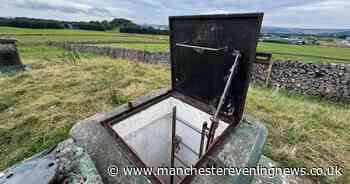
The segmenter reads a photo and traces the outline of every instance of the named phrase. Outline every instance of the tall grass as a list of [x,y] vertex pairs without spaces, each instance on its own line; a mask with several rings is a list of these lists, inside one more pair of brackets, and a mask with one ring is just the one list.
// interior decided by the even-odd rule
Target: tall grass
[[[122,60],[114,60],[106,57],[88,56],[76,53],[66,53],[66,51],[49,48],[42,46],[32,46],[29,48],[24,47],[19,49],[24,51],[23,56],[23,63],[32,65],[32,70],[20,73],[14,76],[0,76],[0,121],[0,170],[5,168],[21,160],[68,138],[68,132],[75,122],[86,118],[98,112],[106,112],[117,106],[145,93],[152,90],[161,88],[169,85],[169,80],[170,76],[168,68],[161,66],[156,66],[134,63]],[[45,59],[47,54],[39,51],[46,50],[50,50],[52,58]],[[37,57],[33,57],[28,51],[32,51],[36,53]],[[41,52],[44,56],[39,56]]]
[[261,120],[267,127],[269,132],[268,141],[264,153],[278,162],[287,167],[321,167],[325,168],[338,166],[342,168],[344,173],[342,177],[337,178],[329,176],[314,178],[321,183],[350,183],[350,104],[334,103],[315,97],[311,97],[292,93],[275,89],[268,89],[255,86],[250,88],[245,112],[255,119]]

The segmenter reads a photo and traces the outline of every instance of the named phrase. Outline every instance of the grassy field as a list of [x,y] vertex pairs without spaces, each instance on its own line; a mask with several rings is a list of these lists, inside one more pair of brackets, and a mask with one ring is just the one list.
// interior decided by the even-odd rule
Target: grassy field
[[[59,41],[82,42],[90,42],[98,44],[100,46],[108,46],[120,48],[126,48],[142,50],[146,50],[152,52],[165,52],[169,51],[169,38],[166,36],[152,35],[130,34],[114,32],[89,31],[75,30],[39,29],[28,29],[4,27],[0,27],[0,37],[6,37],[18,39],[22,45],[44,44],[49,41]],[[331,47],[321,46],[304,46],[283,44],[271,43],[259,43],[258,47],[258,51],[275,53],[273,55],[273,60],[292,61],[299,61],[317,63],[323,62],[324,63],[350,63],[350,48]]]
[[350,104],[345,104],[333,103],[317,98],[309,97],[271,89],[267,89],[254,86],[250,88],[245,112],[254,119],[261,120],[267,126],[269,133],[267,144],[265,148],[264,154],[272,158],[287,167],[322,167],[324,168],[338,166],[344,168],[344,174],[341,178],[325,177],[313,178],[319,183],[334,183],[341,184],[350,183],[350,114]]
[[151,38],[155,38],[168,39],[168,36],[155,35],[135,34],[121,33],[114,31],[94,31],[80,30],[58,29],[33,29],[21,28],[5,27],[1,27],[0,25],[0,35],[5,36],[36,36],[34,35],[43,36],[67,36],[71,37],[76,36],[100,36],[98,37],[107,36],[117,36],[134,37]]
[[[41,45],[33,46],[20,46],[19,50],[25,64],[30,64],[32,70],[13,76],[0,76],[0,83],[0,153],[0,170],[53,145],[67,138],[69,130],[75,122],[88,117],[98,112],[108,111],[117,106],[152,90],[170,86],[170,70],[165,66],[139,64],[87,54],[80,54],[79,59],[71,60],[66,51]],[[322,183],[350,183],[349,169],[350,165],[350,108],[347,104],[333,103],[320,99],[291,94],[285,92],[251,86],[248,96],[246,112],[251,118],[263,121],[269,130],[268,142],[264,153],[286,167],[319,167],[340,166],[347,169],[344,176],[339,178],[325,177],[313,178]]]
[[[314,46],[290,45],[286,44],[266,43],[260,43],[258,47],[259,52],[260,51],[266,52],[281,53],[287,53],[305,55],[310,55],[310,57],[304,57],[309,59],[314,57],[314,59],[317,59],[317,57],[328,57],[338,59],[350,60],[350,48],[325,47],[319,46]],[[288,56],[288,54],[285,55]]]
[[168,42],[168,36],[150,35],[130,34],[115,32],[90,31],[74,30],[68,30],[46,29],[28,29],[18,28],[4,27],[0,27],[0,37],[7,38],[14,38],[19,40],[20,44],[24,45],[43,44],[49,41],[59,41],[82,42],[105,42],[112,43],[119,42],[123,43],[144,42],[154,43],[163,42]]

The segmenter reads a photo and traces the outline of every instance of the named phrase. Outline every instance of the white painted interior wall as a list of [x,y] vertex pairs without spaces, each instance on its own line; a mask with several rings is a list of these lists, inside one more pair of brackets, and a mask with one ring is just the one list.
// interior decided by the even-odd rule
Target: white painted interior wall
[[[199,152],[201,136],[200,132],[205,121],[208,123],[209,128],[211,124],[210,115],[200,110],[173,97],[170,97],[146,109],[123,120],[113,126],[113,128],[139,156],[148,167],[170,167],[171,158],[172,110],[175,105],[177,110],[176,134],[181,140],[180,149],[177,154],[180,159],[186,162],[187,166],[194,165],[199,160],[198,156],[185,146],[182,144],[185,144],[197,153]],[[221,121],[217,130],[216,137],[222,133],[228,125]],[[175,166],[180,167],[186,167],[178,161],[175,159]],[[168,183],[169,181],[168,177],[160,177],[164,182]],[[196,131],[185,124],[188,124],[197,130]]]

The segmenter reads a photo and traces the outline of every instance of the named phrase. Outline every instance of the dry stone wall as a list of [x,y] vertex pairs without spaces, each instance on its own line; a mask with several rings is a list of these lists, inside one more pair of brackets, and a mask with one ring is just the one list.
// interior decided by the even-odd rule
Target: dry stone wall
[[49,45],[59,47],[61,47],[71,51],[78,52],[85,52],[108,56],[115,58],[119,58],[126,59],[139,62],[154,64],[169,64],[170,58],[170,54],[166,52],[149,52],[138,50],[119,48],[115,48],[104,46],[100,46],[81,44],[73,44],[65,42],[64,43],[54,42],[50,42]]
[[[253,63],[252,77],[252,81],[260,85],[271,86],[281,88],[287,90],[309,95],[319,96],[338,101],[350,102],[350,64],[316,64],[297,62],[278,61],[271,64],[267,62],[261,62],[257,61]],[[157,53],[140,51],[120,48],[102,47],[89,45],[79,44],[60,43],[54,42],[55,43],[48,43],[53,46],[59,46],[75,52],[88,52],[118,58],[122,58],[140,62],[155,64],[170,64],[170,53]]]
[[317,64],[292,61],[294,62],[281,61],[273,63],[270,71],[269,66],[270,64],[261,62],[257,62],[253,64],[252,81],[261,85],[267,85],[301,93],[308,95],[320,96],[329,98],[338,101],[345,101],[350,102],[350,64]]

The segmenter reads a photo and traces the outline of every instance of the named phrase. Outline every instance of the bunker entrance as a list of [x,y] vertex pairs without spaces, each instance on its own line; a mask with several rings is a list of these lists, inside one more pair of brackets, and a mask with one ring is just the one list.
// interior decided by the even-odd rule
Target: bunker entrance
[[[173,97],[170,97],[166,99],[130,117],[129,117],[114,125],[113,128],[116,132],[135,152],[148,167],[155,168],[163,168],[180,167],[185,168],[195,165],[206,150],[207,144],[207,137],[202,133],[206,130],[205,122],[209,128],[211,124],[211,115],[181,101]],[[220,122],[215,137],[220,136],[223,131],[228,127],[228,123]],[[170,184],[172,179],[169,175],[164,175],[159,177],[163,183]],[[173,178],[175,184],[185,177],[181,173]]]
[[[192,166],[196,168],[203,167],[203,163],[223,145],[230,132],[239,124],[242,118],[249,82],[251,65],[256,56],[256,48],[262,20],[263,14],[235,14],[188,16],[170,17],[170,37],[172,88],[165,94],[153,98],[145,102],[129,103],[125,113],[118,115],[103,123],[115,137],[120,145],[126,152],[129,160],[133,162],[137,167],[163,168],[175,168],[179,167],[186,168]],[[190,183],[192,176],[185,176],[180,173],[176,175],[156,175],[146,176],[154,183],[163,183],[167,184],[182,183]]]

